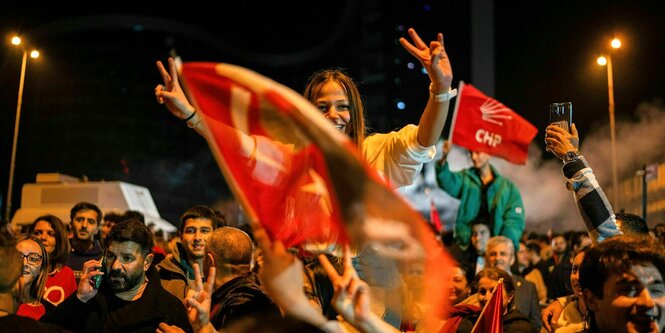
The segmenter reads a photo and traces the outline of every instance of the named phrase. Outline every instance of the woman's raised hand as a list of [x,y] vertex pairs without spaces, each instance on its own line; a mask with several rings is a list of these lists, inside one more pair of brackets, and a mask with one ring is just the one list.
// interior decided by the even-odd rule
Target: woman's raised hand
[[178,78],[177,66],[174,59],[171,56],[168,60],[169,66],[169,71],[167,71],[160,60],[156,62],[157,67],[163,80],[163,84],[158,84],[155,88],[155,96],[159,104],[165,104],[171,113],[180,119],[184,120],[190,117],[194,113],[195,109],[188,101],[179,83]]
[[403,47],[411,54],[418,59],[424,68],[426,69],[432,83],[431,91],[436,94],[446,93],[451,86],[453,77],[452,68],[448,57],[445,50],[442,33],[437,33],[437,41],[431,41],[429,45],[425,44],[413,28],[409,28],[408,33],[412,40],[413,44],[403,37],[399,40]]

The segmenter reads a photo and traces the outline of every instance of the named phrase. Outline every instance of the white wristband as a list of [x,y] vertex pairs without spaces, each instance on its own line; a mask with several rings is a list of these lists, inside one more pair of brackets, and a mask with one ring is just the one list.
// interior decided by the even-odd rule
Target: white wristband
[[434,94],[431,89],[432,88],[432,84],[430,84],[430,88],[429,90],[430,94],[430,98],[437,102],[446,102],[450,100],[457,95],[457,89],[453,89],[449,88],[448,92],[447,92],[440,94]]

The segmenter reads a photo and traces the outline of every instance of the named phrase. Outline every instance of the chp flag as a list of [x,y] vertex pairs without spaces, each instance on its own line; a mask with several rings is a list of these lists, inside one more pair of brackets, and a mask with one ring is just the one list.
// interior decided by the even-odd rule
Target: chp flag
[[263,228],[272,239],[282,241],[286,247],[308,244],[350,244],[352,248],[360,249],[369,244],[382,258],[382,267],[398,267],[403,279],[414,282],[401,298],[403,309],[415,308],[416,304],[423,306],[420,319],[427,331],[434,331],[437,320],[443,318],[448,302],[449,285],[441,282],[451,280],[451,260],[421,216],[386,184],[375,170],[369,167],[351,139],[336,128],[313,104],[291,89],[246,68],[222,63],[184,62],[181,71],[181,84],[189,99],[201,116],[199,131],[205,138],[232,192],[241,205],[252,227]]
[[450,139],[451,143],[458,145],[473,151],[487,153],[494,156],[499,157],[516,164],[525,164],[527,159],[529,145],[538,132],[535,126],[523,118],[514,111],[495,99],[487,96],[482,92],[470,84],[466,84],[461,81],[458,89],[459,93],[456,103],[453,116]]

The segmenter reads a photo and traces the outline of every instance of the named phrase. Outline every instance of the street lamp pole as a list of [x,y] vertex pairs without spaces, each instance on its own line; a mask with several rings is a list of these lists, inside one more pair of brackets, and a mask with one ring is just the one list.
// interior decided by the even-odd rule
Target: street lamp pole
[[22,63],[20,77],[15,123],[13,139],[8,185],[6,203],[5,220],[9,223],[11,214],[12,200],[12,192],[14,175],[17,146],[18,135],[21,111],[22,101],[23,94],[28,52],[27,50],[23,50]]
[[[597,60],[598,64],[607,66],[608,90],[608,96],[609,102],[608,104],[610,125],[611,151],[612,184],[612,205],[615,210],[619,209],[618,186],[617,156],[616,149],[615,109],[613,76],[612,60],[610,55],[600,56]],[[622,43],[619,39],[615,38],[610,42],[612,48],[616,49],[620,48]]]
[[611,137],[611,157],[612,179],[612,204],[615,210],[619,209],[618,194],[618,177],[617,166],[616,143],[615,114],[614,90],[613,77],[613,73],[611,56],[607,55],[607,75],[608,79],[609,115]]

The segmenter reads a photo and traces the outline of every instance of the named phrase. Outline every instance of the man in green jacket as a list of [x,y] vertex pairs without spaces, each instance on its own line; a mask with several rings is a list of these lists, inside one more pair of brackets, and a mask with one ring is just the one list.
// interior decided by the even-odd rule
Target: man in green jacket
[[490,229],[492,236],[501,235],[511,239],[516,248],[525,227],[525,218],[522,200],[518,188],[509,180],[501,176],[489,163],[490,155],[480,152],[469,152],[473,167],[457,172],[450,171],[446,158],[451,145],[446,141],[443,148],[443,157],[436,166],[437,182],[442,189],[450,195],[460,200],[460,204],[455,223],[455,237],[458,244],[464,249],[468,246],[471,233],[471,222],[478,217],[486,217],[490,222]]

